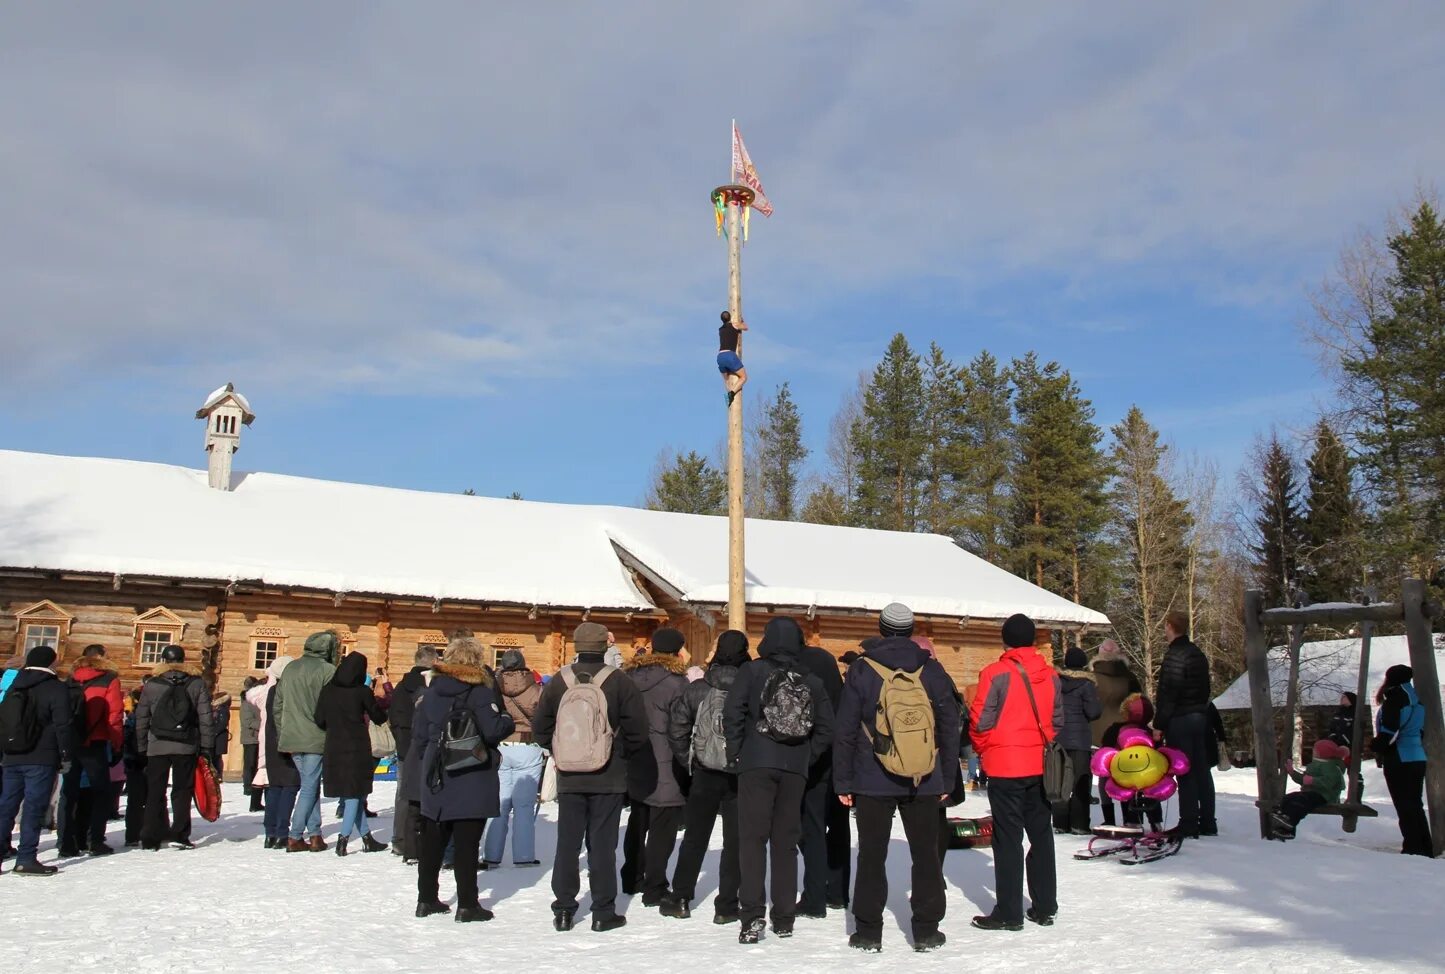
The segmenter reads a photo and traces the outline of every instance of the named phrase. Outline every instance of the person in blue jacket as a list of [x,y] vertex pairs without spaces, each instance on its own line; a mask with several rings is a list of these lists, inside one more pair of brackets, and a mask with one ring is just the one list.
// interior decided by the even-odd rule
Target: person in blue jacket
[[1403,838],[1402,854],[1434,857],[1428,819],[1422,802],[1427,758],[1422,739],[1425,712],[1412,681],[1414,671],[1407,665],[1395,665],[1386,670],[1385,681],[1375,697],[1378,708],[1373,749],[1384,774]]

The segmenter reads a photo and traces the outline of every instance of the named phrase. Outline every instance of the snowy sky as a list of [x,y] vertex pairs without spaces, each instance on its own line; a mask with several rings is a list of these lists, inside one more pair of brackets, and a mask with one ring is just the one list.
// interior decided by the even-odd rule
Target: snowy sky
[[1344,238],[1440,178],[1445,149],[1437,96],[1445,87],[1440,3],[1052,4],[1017,12],[996,4],[856,2],[488,5],[421,1],[405,4],[34,4],[11,7],[0,35],[0,294],[0,447],[203,463],[193,411],[213,387],[234,380],[261,417],[246,435],[237,468],[548,499],[637,502],[660,446],[715,448],[725,427],[714,363],[716,314],[725,301],[725,250],[713,235],[708,191],[727,176],[729,119],[737,116],[778,213],[755,223],[744,270],[754,390],[791,380],[818,452],[838,399],[899,329],[962,360],[987,347],[1005,359],[1033,348],[1071,368],[1108,426],[1135,402],[1181,446],[1235,465],[1252,435],[1272,421],[1299,426],[1327,390],[1297,336],[1307,287],[1323,275]]

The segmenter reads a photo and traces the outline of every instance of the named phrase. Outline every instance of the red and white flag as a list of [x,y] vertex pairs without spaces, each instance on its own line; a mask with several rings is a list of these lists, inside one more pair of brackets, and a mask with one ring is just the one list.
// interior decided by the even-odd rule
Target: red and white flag
[[761,181],[744,144],[735,120],[732,127],[732,178],[734,182],[747,186],[753,190],[756,195],[752,208],[768,218],[773,212],[773,208],[764,191]]

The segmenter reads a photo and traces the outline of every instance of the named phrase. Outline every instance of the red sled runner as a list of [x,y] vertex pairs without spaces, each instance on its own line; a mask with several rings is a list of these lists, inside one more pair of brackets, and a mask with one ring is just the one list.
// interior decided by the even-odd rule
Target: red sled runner
[[222,802],[220,780],[214,768],[206,758],[198,756],[194,776],[194,802],[198,813],[206,822],[214,822],[219,818]]

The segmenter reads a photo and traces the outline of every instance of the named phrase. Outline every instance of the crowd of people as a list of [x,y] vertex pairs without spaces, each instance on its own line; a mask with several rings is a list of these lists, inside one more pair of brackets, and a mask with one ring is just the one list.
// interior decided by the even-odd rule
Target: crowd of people
[[[905,605],[893,603],[879,616],[879,634],[842,659],[807,643],[796,621],[775,617],[754,652],[744,632],[725,631],[698,665],[680,630],[659,628],[646,648],[625,661],[605,627],[586,621],[572,635],[577,657],[549,679],[533,673],[521,651],[508,651],[490,668],[481,643],[462,631],[444,649],[425,645],[395,687],[328,631],[310,635],[299,658],[276,658],[262,680],[248,680],[240,701],[242,776],[250,811],[262,813],[264,849],[288,852],[385,852],[371,831],[369,801],[378,753],[396,752],[397,786],[390,851],[416,869],[417,918],[450,913],[458,923],[494,919],[479,897],[480,869],[540,866],[534,825],[540,798],[557,801],[557,828],[551,875],[553,928],[569,932],[578,920],[582,857],[586,855],[592,931],[625,927],[618,896],[631,896],[669,918],[691,919],[705,854],[721,818],[722,842],[713,922],[736,926],[741,944],[792,936],[797,920],[851,909],[857,950],[882,950],[890,837],[899,819],[910,858],[910,941],[919,952],[942,947],[950,809],[975,782],[986,782],[992,819],[996,903],[972,922],[979,930],[1022,930],[1026,921],[1049,927],[1059,911],[1053,836],[1092,831],[1091,750],[1116,745],[1124,727],[1144,728],[1190,759],[1179,785],[1179,821],[1169,832],[1184,839],[1218,835],[1212,774],[1225,736],[1211,699],[1210,667],[1179,612],[1165,620],[1166,650],[1152,701],[1112,640],[1092,660],[1071,647],[1058,671],[1037,648],[1038,630],[1023,614],[1003,622],[1001,654],[961,693]],[[126,846],[192,849],[191,808],[197,763],[223,764],[231,704],[180,646],[167,646],[154,673],[127,695],[100,645],[87,647],[67,679],[56,673],[53,648],[33,648],[0,678],[0,851],[18,875],[53,875],[36,853],[53,802],[61,857],[111,854],[104,835],[124,790]],[[1375,748],[1400,815],[1405,853],[1431,854],[1422,800],[1423,713],[1407,667],[1392,667],[1380,692]],[[1306,768],[1289,772],[1302,786],[1274,813],[1278,838],[1291,838],[1303,817],[1340,798],[1353,726],[1333,725]],[[1140,798],[1119,809],[1100,788],[1102,822],[1164,828],[1159,803]],[[1072,775],[1052,797],[1045,786],[1046,746],[1051,741],[1072,755]],[[333,799],[342,825],[330,844],[322,835],[322,807]],[[440,898],[442,870],[454,873],[455,907]]]

